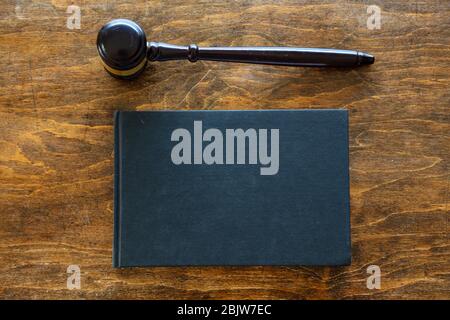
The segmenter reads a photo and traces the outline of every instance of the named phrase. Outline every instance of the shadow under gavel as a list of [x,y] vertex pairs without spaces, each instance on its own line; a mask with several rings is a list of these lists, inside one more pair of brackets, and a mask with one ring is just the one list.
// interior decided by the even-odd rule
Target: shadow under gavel
[[286,47],[199,47],[194,44],[187,46],[181,46],[158,42],[147,42],[146,36],[142,28],[134,22],[126,19],[115,19],[103,26],[98,33],[97,42],[97,48],[104,67],[112,76],[123,79],[131,79],[137,77],[145,68],[148,61],[188,60],[194,62],[201,60],[263,64],[306,67],[356,67],[374,63],[375,57],[365,52],[351,50]]

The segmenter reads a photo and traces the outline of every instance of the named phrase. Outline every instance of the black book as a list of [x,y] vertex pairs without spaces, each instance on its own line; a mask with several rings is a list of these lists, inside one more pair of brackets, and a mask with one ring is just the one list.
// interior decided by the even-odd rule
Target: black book
[[257,111],[181,111],[117,112],[115,118],[115,195],[113,265],[117,267],[146,266],[236,265],[349,265],[351,260],[349,201],[348,124],[348,115],[346,110],[261,110]]

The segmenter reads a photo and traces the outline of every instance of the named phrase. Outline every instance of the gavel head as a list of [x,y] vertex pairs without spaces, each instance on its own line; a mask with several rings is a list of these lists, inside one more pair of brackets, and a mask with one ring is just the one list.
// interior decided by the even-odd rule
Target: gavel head
[[116,78],[129,79],[136,77],[144,70],[147,62],[147,42],[145,34],[142,28],[134,22],[126,19],[117,19],[111,21],[102,27],[99,32],[97,38],[97,48],[103,64],[106,71]]

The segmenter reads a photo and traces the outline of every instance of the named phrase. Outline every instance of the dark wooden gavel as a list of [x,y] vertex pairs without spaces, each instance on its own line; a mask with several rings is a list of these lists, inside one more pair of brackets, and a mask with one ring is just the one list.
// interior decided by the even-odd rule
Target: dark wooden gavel
[[109,22],[100,29],[97,39],[97,48],[106,71],[115,77],[125,79],[135,78],[143,71],[148,61],[162,61],[186,59],[192,62],[199,60],[219,61],[278,65],[308,67],[355,67],[363,65],[374,64],[375,57],[362,51],[313,48],[281,47],[199,47],[194,44],[187,46],[180,46],[157,42],[147,42],[146,36],[142,28],[134,22],[126,19],[117,19]]

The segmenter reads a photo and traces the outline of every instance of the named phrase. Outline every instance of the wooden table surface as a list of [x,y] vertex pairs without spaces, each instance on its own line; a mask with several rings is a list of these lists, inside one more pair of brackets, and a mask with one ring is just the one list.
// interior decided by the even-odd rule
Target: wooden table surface
[[[17,0],[0,3],[0,291],[0,298],[109,298],[217,299],[221,298],[286,299],[394,299],[425,298],[450,299],[449,187],[450,175],[450,1],[440,1],[223,1],[103,1]],[[207,109],[259,109],[263,108],[346,108],[350,115],[350,145],[352,265],[347,267],[183,267],[114,269],[111,264],[113,220],[113,110]],[[377,57],[374,65],[353,70],[314,69],[206,62],[168,62],[151,64],[139,80],[128,82],[113,79],[102,69],[95,46],[97,31],[108,20],[120,17],[133,19],[143,26],[150,40],[179,44],[220,45],[335,47],[368,51]],[[67,290],[68,265],[79,265],[81,272],[81,289]],[[67,6],[74,4],[81,8],[81,29],[67,28]],[[368,289],[366,284],[370,264],[381,268],[381,289]],[[372,4],[381,7],[381,29],[369,28],[367,7]]]

